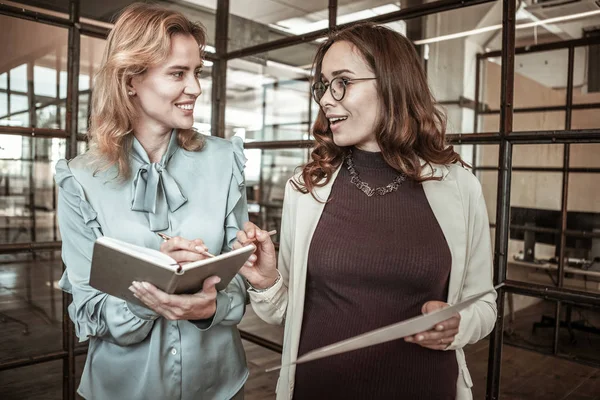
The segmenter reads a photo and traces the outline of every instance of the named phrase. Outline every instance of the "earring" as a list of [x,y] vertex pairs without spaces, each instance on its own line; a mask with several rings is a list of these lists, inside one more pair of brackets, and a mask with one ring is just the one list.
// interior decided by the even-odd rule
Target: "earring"
[[132,91],[128,91],[128,95],[130,96],[134,96],[135,93]]

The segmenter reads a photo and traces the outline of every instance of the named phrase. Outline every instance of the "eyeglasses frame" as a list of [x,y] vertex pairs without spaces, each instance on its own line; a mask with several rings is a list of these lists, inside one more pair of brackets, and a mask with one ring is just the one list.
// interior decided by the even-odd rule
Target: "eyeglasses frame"
[[[312,96],[315,101],[319,104],[321,99],[325,96],[327,89],[329,89],[331,95],[334,100],[338,101],[342,101],[345,96],[347,89],[347,85],[356,81],[361,81],[374,80],[378,77],[360,78],[352,78],[350,79],[342,77],[336,77],[326,84],[320,81],[314,83],[311,87]],[[343,85],[343,93],[340,99],[336,98],[331,88],[331,84],[337,80],[341,80]],[[325,91],[324,89],[323,94],[320,99],[317,99],[315,92],[315,88],[317,85],[321,85],[325,86]]]

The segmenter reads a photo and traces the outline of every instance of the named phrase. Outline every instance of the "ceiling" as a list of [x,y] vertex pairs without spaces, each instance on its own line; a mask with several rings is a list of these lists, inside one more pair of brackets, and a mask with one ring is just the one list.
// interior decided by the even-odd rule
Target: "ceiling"
[[[228,82],[228,98],[239,105],[239,110],[253,112],[261,109],[263,103],[261,86],[276,79],[284,81],[307,76],[291,67],[310,65],[317,43],[311,42],[269,52],[258,63],[245,60],[234,60],[229,63]],[[249,41],[243,37],[243,30],[236,30],[243,22],[248,30],[263,30],[268,33],[258,38],[264,42],[285,35],[275,25],[311,24],[315,26],[328,17],[327,0],[230,0],[230,12],[235,17],[230,24],[230,42],[240,46]],[[56,37],[60,45],[66,44],[66,30],[26,21],[20,26],[8,17],[2,17],[9,20],[0,26],[0,39],[4,43],[14,43],[17,38],[22,45],[16,45],[4,54],[1,72],[13,65],[19,65],[28,54],[37,56],[56,44],[48,43],[47,38]],[[422,19],[427,37],[434,37],[502,23],[502,9],[500,0],[496,2],[440,14]],[[549,87],[557,87],[566,81],[566,51],[534,54],[516,57],[515,70]],[[600,26],[600,15],[568,22],[517,30],[517,46],[550,41],[557,41],[581,37],[585,29],[592,29]],[[192,19],[201,21],[206,26],[210,41],[214,42],[216,0],[162,0],[161,4],[182,10]],[[593,6],[593,0],[571,0],[568,7],[555,6],[543,10],[529,2],[520,2],[517,23],[531,22],[532,18],[542,19],[558,15],[568,15]],[[132,1],[128,0],[106,0],[102,1],[82,0],[81,11],[83,16],[107,22],[112,21],[117,12]],[[387,0],[338,0],[338,17],[391,4],[398,6],[400,2]],[[491,32],[471,36],[467,38],[481,49],[499,49],[501,45],[501,29]],[[285,104],[293,105],[305,98],[307,87],[302,85],[278,98],[280,118],[286,120]],[[68,10],[68,0],[27,0],[23,3],[64,13]],[[586,51],[576,51],[575,85],[585,83]],[[100,44],[96,44],[93,51],[83,51],[82,68],[86,65],[85,59],[97,60],[104,47]],[[44,32],[37,32],[34,36],[42,39],[25,39],[35,32],[29,28],[35,25]],[[209,82],[204,88],[206,93],[210,86]],[[448,42],[441,42],[439,46],[446,46]]]
[[[537,44],[582,38],[585,31],[600,29],[600,3],[594,0],[553,0],[533,4],[529,1],[519,3],[517,11],[517,26],[535,21],[586,13],[591,11],[597,14],[569,21],[544,24],[535,27],[516,30],[516,47],[522,47]],[[521,74],[550,88],[562,88],[566,87],[568,69],[567,64],[568,54],[566,50],[553,51],[519,55],[515,56],[515,72]],[[584,86],[587,78],[587,47],[580,47],[575,50],[574,79],[574,87]],[[482,49],[495,50],[501,49],[501,29],[491,32],[472,36],[468,39],[478,44]],[[477,27],[491,26],[502,23],[502,10],[501,3],[496,3],[481,20]]]

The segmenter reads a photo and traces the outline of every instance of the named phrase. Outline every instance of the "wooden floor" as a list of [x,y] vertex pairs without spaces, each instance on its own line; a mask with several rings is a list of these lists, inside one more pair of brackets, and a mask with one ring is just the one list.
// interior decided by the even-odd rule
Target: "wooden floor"
[[[0,362],[26,357],[30,357],[61,349],[61,293],[53,286],[60,275],[61,264],[58,258],[43,257],[36,262],[32,262],[22,257],[6,256],[0,258]],[[600,369],[511,346],[504,346],[502,355],[501,400],[600,400]],[[0,372],[0,399],[62,399],[62,361],[54,361],[33,366]],[[279,354],[245,341],[250,377],[245,388],[246,400],[274,399],[277,372],[266,373],[264,369],[277,365],[279,361]],[[552,329],[542,329],[533,334],[530,325],[539,319],[542,313],[551,315],[551,307],[540,306],[518,314],[510,330],[512,339],[539,346],[545,350],[551,341]],[[474,399],[485,399],[488,347],[487,339],[466,348],[467,358],[474,384],[473,391]],[[281,344],[282,328],[264,324],[249,307],[240,328]],[[591,358],[600,359],[600,335],[576,332],[578,342],[572,345],[574,353],[586,354]],[[23,334],[24,326],[10,319],[12,318],[28,324],[28,335]],[[85,356],[79,356],[77,363],[80,372]],[[561,330],[561,340],[568,343],[568,335]],[[28,298],[28,286],[31,294]]]

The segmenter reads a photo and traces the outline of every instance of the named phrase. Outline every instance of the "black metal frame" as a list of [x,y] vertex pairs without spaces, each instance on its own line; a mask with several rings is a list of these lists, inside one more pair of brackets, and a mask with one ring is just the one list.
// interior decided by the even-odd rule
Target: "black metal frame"
[[[500,178],[508,173],[509,181],[498,182],[498,206],[495,226],[503,230],[498,238],[499,231],[496,232],[495,268],[495,283],[505,283],[499,291],[498,306],[498,322],[490,341],[490,355],[488,361],[488,373],[487,398],[498,399],[503,335],[504,296],[509,293],[535,297],[556,302],[554,325],[553,347],[551,352],[553,356],[595,366],[599,365],[598,361],[574,357],[560,352],[559,344],[560,315],[563,302],[583,305],[600,306],[600,295],[564,288],[565,248],[567,236],[578,237],[599,237],[596,233],[590,232],[567,230],[567,214],[569,175],[576,172],[595,173],[600,172],[598,168],[570,168],[570,143],[600,143],[600,129],[584,130],[571,130],[572,110],[592,109],[600,108],[600,103],[573,104],[573,89],[574,51],[576,47],[600,44],[600,38],[593,37],[514,48],[514,9],[506,15],[509,6],[515,3],[504,0],[503,31],[503,47],[501,52],[493,51],[477,55],[476,75],[475,123],[473,132],[477,132],[478,115],[500,114],[500,158],[498,168],[482,167],[475,167],[474,170],[483,170],[498,169]],[[556,287],[539,285],[506,279],[508,228],[536,231],[540,228],[520,227],[511,226],[508,212],[510,208],[510,176],[514,171],[559,172],[563,174],[561,201],[561,228],[551,232],[560,234],[560,250],[558,268],[558,283]],[[561,50],[568,49],[567,82],[565,105],[544,107],[527,107],[512,109],[512,101],[514,94],[514,55]],[[529,144],[531,143],[564,143],[562,168],[541,167],[533,168],[512,167],[512,144]],[[485,59],[502,55],[502,91],[501,110],[482,110],[479,103],[480,65]],[[563,131],[544,132],[543,139],[540,132],[526,132],[512,133],[512,114],[519,113],[565,111],[565,126]],[[518,347],[539,352],[541,349],[506,339],[506,343]],[[515,49],[508,56],[504,50],[510,46]],[[511,144],[502,149],[504,142]],[[505,260],[498,260],[501,256]],[[513,38],[508,37],[512,33]]]
[[[566,206],[568,198],[569,173],[586,172],[600,173],[598,168],[569,168],[569,144],[574,143],[600,143],[600,129],[571,130],[572,110],[600,108],[600,104],[572,104],[574,47],[600,43],[599,38],[589,38],[530,46],[526,48],[515,48],[515,0],[502,0],[503,6],[502,50],[477,55],[474,101],[459,103],[475,109],[474,134],[448,134],[448,140],[454,144],[499,144],[499,167],[473,167],[477,170],[498,170],[496,233],[494,261],[494,280],[496,284],[505,283],[498,292],[498,318],[496,327],[490,338],[486,398],[498,399],[500,385],[502,348],[503,344],[504,300],[507,293],[519,294],[557,301],[557,317],[563,301],[600,306],[600,296],[585,292],[563,288],[564,270],[564,244],[567,236],[591,234],[566,230]],[[558,288],[508,280],[506,276],[510,201],[510,184],[513,170],[563,172],[563,185],[561,211],[561,255],[558,270]],[[105,39],[108,31],[97,26],[79,22],[79,0],[70,0],[70,10],[68,19],[1,4],[0,14],[57,26],[69,29],[68,56],[67,125],[66,130],[42,129],[31,127],[0,127],[0,133],[36,137],[69,139],[67,157],[75,156],[77,141],[85,138],[77,133],[78,83],[80,44],[81,34]],[[565,106],[514,108],[514,55],[567,48],[569,56],[567,97]],[[329,0],[329,28],[297,36],[292,36],[243,49],[227,52],[229,0],[219,0],[217,5],[216,54],[207,54],[206,58],[215,63],[212,71],[213,89],[212,135],[224,136],[224,123],[227,62],[234,59],[311,41],[326,35],[333,29],[344,27],[337,24],[337,0]],[[63,399],[75,399],[75,357],[87,351],[75,346],[75,337],[66,307],[70,300],[66,293],[63,297],[63,350],[26,358],[0,363],[0,371],[56,360],[63,360]],[[565,143],[563,168],[512,168],[512,144],[528,144]],[[501,106],[499,110],[483,109],[480,100],[480,65],[486,58],[502,56],[502,73]],[[369,19],[373,22],[382,23],[414,18],[489,2],[494,0],[439,0]],[[538,111],[565,111],[565,130],[526,132],[513,132],[513,113]],[[60,241],[0,245],[0,253],[48,251],[59,248]],[[314,142],[310,140],[247,143],[246,148],[270,149],[311,148]],[[479,115],[500,114],[499,132],[478,132]],[[246,332],[240,332],[243,338],[275,351],[280,351],[282,346]],[[555,327],[555,341],[553,355],[572,359],[560,353],[557,343],[558,321]],[[588,360],[576,360],[583,363]]]

